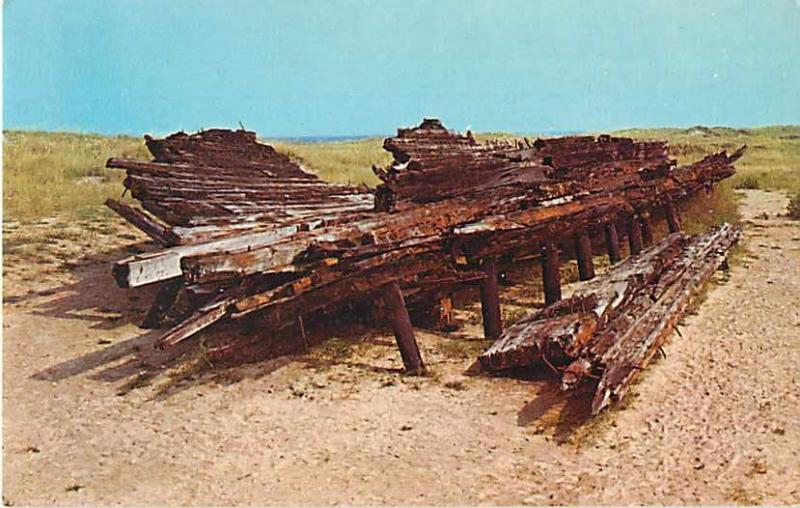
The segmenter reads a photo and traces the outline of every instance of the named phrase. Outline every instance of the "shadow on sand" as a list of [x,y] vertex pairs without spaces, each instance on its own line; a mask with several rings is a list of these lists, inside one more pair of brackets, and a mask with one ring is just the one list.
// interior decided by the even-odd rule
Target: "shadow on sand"
[[[168,379],[154,387],[150,400],[162,400],[197,385],[209,384],[226,385],[248,378],[257,379],[271,374],[293,362],[300,362],[313,369],[339,363],[369,373],[399,375],[403,369],[372,365],[353,354],[358,344],[368,342],[382,347],[395,348],[394,342],[385,338],[386,330],[377,330],[352,321],[335,321],[327,319],[306,326],[304,338],[298,330],[289,329],[279,334],[268,334],[255,320],[248,323],[221,323],[201,335],[166,351],[156,349],[153,344],[163,330],[143,330],[139,335],[121,340],[100,340],[98,349],[38,371],[32,377],[39,380],[55,382],[86,373],[90,379],[119,384],[117,395],[124,395],[139,388],[150,386],[161,376]],[[70,270],[72,282],[14,298],[6,303],[24,305],[24,312],[43,317],[86,321],[90,329],[114,331],[142,321],[155,295],[156,287],[119,289],[110,274],[111,263],[147,246],[142,244],[91,255],[75,263]],[[563,443],[587,420],[590,395],[580,392],[568,396],[559,390],[558,377],[547,367],[507,373],[540,389],[535,399],[518,410],[519,426],[542,425],[552,427],[555,440]],[[342,350],[328,358],[306,354],[309,348],[318,345],[335,336]],[[461,329],[448,334],[448,340],[478,340]],[[472,376],[485,376],[476,361],[464,374]],[[239,368],[257,362],[254,368]]]

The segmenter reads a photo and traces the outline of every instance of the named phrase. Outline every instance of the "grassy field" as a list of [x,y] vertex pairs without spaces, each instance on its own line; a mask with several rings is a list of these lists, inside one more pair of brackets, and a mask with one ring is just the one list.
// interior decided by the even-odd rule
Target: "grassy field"
[[[102,204],[106,198],[119,196],[122,191],[122,171],[104,169],[105,160],[112,156],[120,157],[149,158],[142,139],[123,136],[109,137],[83,134],[6,131],[4,135],[4,197],[4,220],[23,223],[54,216],[73,218],[93,217],[110,213]],[[639,138],[661,138],[670,141],[673,154],[683,163],[720,149],[732,150],[746,143],[750,149],[737,164],[739,170],[736,176],[722,185],[712,198],[701,203],[697,210],[688,212],[700,225],[728,218],[736,211],[731,188],[739,186],[786,190],[792,194],[800,194],[800,125],[749,129],[711,128],[627,130],[616,133]],[[274,142],[277,148],[293,157],[325,179],[338,182],[376,184],[377,180],[371,170],[372,164],[385,165],[390,161],[390,155],[382,149],[380,137],[365,140],[329,143],[300,143]],[[477,135],[478,139],[486,139],[488,135]]]

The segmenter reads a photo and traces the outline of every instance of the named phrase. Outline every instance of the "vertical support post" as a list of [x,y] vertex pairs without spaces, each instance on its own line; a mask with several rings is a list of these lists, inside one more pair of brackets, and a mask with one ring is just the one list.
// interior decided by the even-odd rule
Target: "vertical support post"
[[680,219],[673,201],[668,201],[665,206],[666,215],[668,223],[669,231],[670,233],[674,233],[678,232],[682,230]]
[[648,246],[652,245],[654,240],[653,229],[652,224],[651,217],[649,212],[645,212],[640,215],[641,225],[641,231],[642,241],[643,245]]
[[179,293],[185,284],[183,277],[178,277],[174,279],[165,281],[161,285],[156,295],[155,300],[141,325],[144,328],[158,328],[176,301]]
[[410,319],[400,287],[395,281],[382,287],[382,294],[383,300],[388,310],[394,333],[406,372],[415,373],[424,370],[424,366],[414,334]]
[[490,339],[497,339],[502,332],[502,325],[497,272],[496,261],[494,258],[487,258],[483,260],[482,267],[485,277],[480,286],[481,304],[484,333],[485,338]]
[[614,264],[622,260],[622,258],[620,250],[618,234],[615,222],[611,222],[604,225],[605,241],[610,263]]
[[589,280],[595,277],[595,273],[593,263],[591,242],[589,236],[585,231],[581,231],[576,235],[575,244],[576,254],[579,273],[579,279],[582,281]]
[[630,217],[628,224],[628,238],[631,255],[635,255],[640,253],[642,249],[642,233],[640,223],[638,217],[634,215]]
[[542,258],[542,271],[546,305],[550,305],[561,300],[561,289],[559,265],[559,253],[557,245],[552,241],[547,241],[543,247]]

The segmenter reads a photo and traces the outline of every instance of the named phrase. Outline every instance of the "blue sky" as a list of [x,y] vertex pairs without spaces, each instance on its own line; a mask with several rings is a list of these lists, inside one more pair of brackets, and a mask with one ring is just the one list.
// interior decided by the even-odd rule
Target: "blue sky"
[[748,125],[800,123],[800,0],[524,1],[396,1],[6,0],[4,8],[4,128],[143,134],[243,124],[265,136],[389,134],[398,126],[415,124],[424,116],[438,116],[451,128],[485,131],[539,132],[569,130],[607,130],[631,126]]

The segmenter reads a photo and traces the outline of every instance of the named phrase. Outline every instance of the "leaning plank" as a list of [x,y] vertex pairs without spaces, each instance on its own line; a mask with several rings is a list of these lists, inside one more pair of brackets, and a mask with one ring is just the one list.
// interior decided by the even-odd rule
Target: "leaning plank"
[[191,315],[191,316],[156,339],[155,344],[156,348],[162,348],[171,347],[192,336],[204,329],[219,321],[228,315],[228,307],[232,300],[228,297],[221,297],[202,307]]
[[134,207],[119,201],[108,198],[104,204],[112,210],[155,240],[165,246],[174,246],[180,243],[180,238],[176,235],[168,228],[161,224],[144,212]]

